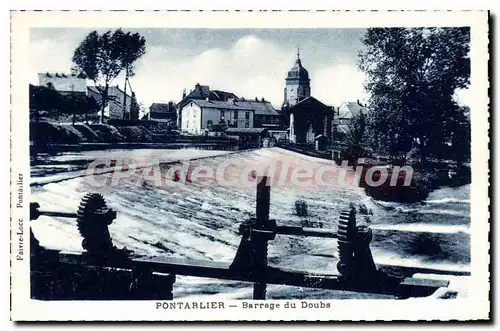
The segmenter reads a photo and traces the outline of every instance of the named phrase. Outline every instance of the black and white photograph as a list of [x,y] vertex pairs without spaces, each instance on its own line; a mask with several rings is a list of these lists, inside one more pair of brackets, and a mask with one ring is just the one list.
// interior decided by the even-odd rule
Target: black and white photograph
[[[488,16],[487,12],[420,13],[403,24],[410,13],[330,13],[344,19],[328,26],[328,13],[247,13],[238,19],[238,12],[213,13],[213,25],[209,13],[163,13],[179,20],[161,27],[162,13],[151,13],[151,21],[131,22],[134,13],[99,13],[110,21],[74,21],[77,12],[60,13],[61,22],[52,22],[50,14],[31,12],[12,17],[23,41],[15,44],[24,54],[11,64],[13,101],[12,115],[11,212],[11,275],[22,273],[18,281],[13,280],[13,294],[37,309],[19,311],[19,319],[149,320],[364,320],[365,316],[349,311],[350,301],[364,306],[367,320],[387,320],[392,306],[398,307],[398,320],[485,319],[489,314],[488,237]],[[104,315],[110,302],[130,308]],[[48,313],[52,304],[70,305],[64,311]],[[281,22],[283,27],[267,27],[264,18]],[[201,19],[192,27],[183,16]],[[39,16],[43,25],[28,20]],[[262,27],[253,25],[261,15]]]

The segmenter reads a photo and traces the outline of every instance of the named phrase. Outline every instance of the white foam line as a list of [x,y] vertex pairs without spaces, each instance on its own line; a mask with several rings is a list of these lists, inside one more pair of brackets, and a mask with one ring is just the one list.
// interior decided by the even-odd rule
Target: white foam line
[[432,262],[426,261],[420,258],[413,257],[411,258],[405,258],[398,255],[388,253],[386,250],[380,249],[372,249],[374,259],[377,264],[399,266],[403,267],[424,268],[430,268],[435,270],[448,271],[471,272],[470,265],[466,264],[446,262],[438,262],[440,261]]
[[470,200],[466,199],[447,198],[442,198],[444,199],[428,200],[424,201],[425,203],[432,204],[440,204],[453,203],[457,203],[470,204]]
[[409,223],[405,224],[373,224],[369,226],[373,229],[382,230],[402,231],[409,232],[417,232],[440,233],[470,233],[470,228],[466,225],[444,225],[421,223]]

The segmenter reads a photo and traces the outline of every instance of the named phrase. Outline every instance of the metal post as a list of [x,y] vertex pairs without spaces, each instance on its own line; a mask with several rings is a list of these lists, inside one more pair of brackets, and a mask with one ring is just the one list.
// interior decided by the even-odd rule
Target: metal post
[[[258,281],[254,283],[253,298],[256,300],[266,300],[266,290],[267,286],[266,284],[267,258],[267,238],[261,233],[253,232],[251,236],[251,240],[253,248],[253,267],[254,276]],[[267,185],[268,177],[261,177],[257,183],[256,204],[256,220],[255,229],[265,229],[269,221],[270,197],[270,186]]]
[[126,73],[124,87],[124,95],[123,108],[123,112],[122,119],[126,120],[127,119],[126,116],[127,110],[126,106],[127,92],[127,88],[128,72],[128,68],[126,68]]

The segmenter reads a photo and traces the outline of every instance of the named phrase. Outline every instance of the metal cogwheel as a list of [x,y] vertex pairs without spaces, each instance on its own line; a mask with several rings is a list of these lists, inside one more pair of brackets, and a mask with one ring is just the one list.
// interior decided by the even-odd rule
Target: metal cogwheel
[[78,229],[82,237],[83,237],[82,246],[88,253],[95,254],[105,254],[114,248],[113,247],[112,241],[109,233],[108,226],[112,222],[112,218],[104,217],[109,210],[102,195],[97,193],[87,193],[82,199],[79,206],[77,214],[77,221]]

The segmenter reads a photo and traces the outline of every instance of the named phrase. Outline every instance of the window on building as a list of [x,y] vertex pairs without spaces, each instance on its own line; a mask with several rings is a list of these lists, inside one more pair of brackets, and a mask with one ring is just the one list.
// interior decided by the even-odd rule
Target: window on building
[[207,120],[207,127],[211,128],[210,127],[212,126],[213,122],[212,120]]
[[245,119],[248,120],[250,119],[250,113],[251,112],[247,111],[245,113]]
[[223,121],[225,119],[224,115],[224,111],[222,110],[220,110],[219,113],[220,120]]
[[249,128],[249,122],[245,122],[245,128]]
[[238,119],[239,114],[238,110],[235,110],[234,113],[234,120],[237,121]]

